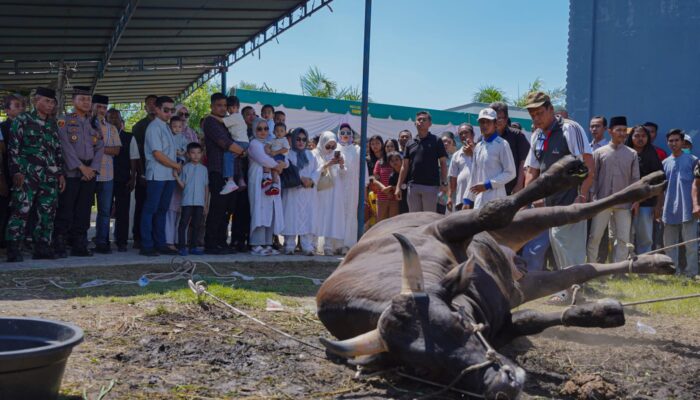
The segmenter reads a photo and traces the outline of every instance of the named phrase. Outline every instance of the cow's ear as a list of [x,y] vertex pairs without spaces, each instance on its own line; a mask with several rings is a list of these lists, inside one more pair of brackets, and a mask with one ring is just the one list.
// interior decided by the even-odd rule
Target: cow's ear
[[443,279],[441,283],[447,300],[451,300],[456,296],[465,292],[471,281],[476,261],[475,256],[471,255],[468,260],[452,269]]

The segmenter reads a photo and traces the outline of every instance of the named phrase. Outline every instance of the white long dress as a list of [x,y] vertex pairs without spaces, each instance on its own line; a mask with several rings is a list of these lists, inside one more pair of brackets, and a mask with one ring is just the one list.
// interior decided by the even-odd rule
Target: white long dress
[[251,184],[248,187],[248,193],[250,205],[251,219],[250,230],[251,234],[258,227],[273,227],[273,234],[278,234],[284,229],[284,219],[282,203],[280,195],[269,196],[265,194],[263,189],[259,183],[263,180],[263,167],[272,168],[277,167],[277,161],[265,153],[264,148],[264,144],[258,140],[251,140],[248,152],[250,160],[248,174],[248,180]]
[[[298,235],[315,234],[316,218],[319,212],[317,205],[317,190],[315,186],[311,188],[306,188],[300,186],[295,188],[283,189],[282,201],[284,213],[284,228],[281,233],[284,235]],[[305,150],[308,162],[299,172],[300,177],[311,179],[317,185],[320,174],[317,161],[311,151]],[[288,153],[288,162],[297,166],[297,153],[293,150]]]
[[[337,164],[330,167],[329,170],[334,183],[332,187],[324,190],[317,190],[317,208],[316,235],[324,238],[324,249],[334,250],[333,245],[330,239],[343,240],[346,231],[344,218],[337,218],[344,214],[346,191],[341,182],[341,176],[347,172]],[[325,144],[331,140],[335,141],[335,135],[330,132],[325,132],[321,137],[315,153],[315,155],[320,173],[324,165],[334,157],[334,151],[329,151],[325,150]]]
[[360,147],[354,144],[339,145],[339,149],[344,160],[346,172],[341,178],[342,185],[345,192],[345,203],[344,212],[340,214],[338,219],[344,219],[345,223],[345,232],[343,236],[343,247],[351,248],[357,241],[358,224],[357,216],[359,201],[359,194],[360,184],[359,182],[360,168],[365,168],[365,181],[367,184],[369,175],[366,162],[360,162]]

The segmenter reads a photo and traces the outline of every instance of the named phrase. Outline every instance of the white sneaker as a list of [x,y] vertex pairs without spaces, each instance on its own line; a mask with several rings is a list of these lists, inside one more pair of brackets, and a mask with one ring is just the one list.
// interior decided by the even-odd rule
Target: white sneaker
[[304,249],[303,252],[304,255],[307,256],[314,256],[315,254],[313,250],[314,249]]
[[279,255],[280,253],[279,251],[270,246],[268,246],[264,249],[267,251],[268,255]]
[[260,256],[266,256],[270,255],[268,251],[264,248],[261,246],[255,246],[251,251],[251,255]]
[[284,250],[284,254],[287,255],[294,255],[295,251],[294,248],[285,248]]
[[225,185],[220,192],[220,195],[226,195],[233,192],[238,189],[238,187],[233,180],[227,180],[226,184]]

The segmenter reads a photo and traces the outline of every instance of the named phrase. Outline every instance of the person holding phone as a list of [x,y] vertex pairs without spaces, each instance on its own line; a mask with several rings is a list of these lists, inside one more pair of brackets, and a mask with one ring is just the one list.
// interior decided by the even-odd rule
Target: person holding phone
[[364,188],[360,188],[359,182],[360,168],[365,168],[365,177],[369,176],[366,162],[360,159],[360,147],[354,144],[354,132],[348,123],[342,123],[339,129],[339,147],[336,151],[339,157],[343,159],[346,173],[340,177],[346,194],[344,211],[341,218],[344,218],[345,230],[343,237],[343,242],[340,248],[339,253],[343,255],[357,242],[358,228],[357,214],[360,192],[362,191],[365,204],[365,208],[369,206],[369,202],[368,193],[366,189],[367,181]]
[[349,195],[349,192],[341,180],[347,173],[345,160],[337,149],[338,141],[334,132],[326,131],[320,137],[318,145],[314,153],[320,174],[317,187],[316,226],[316,235],[323,238],[323,255],[332,255],[341,250],[346,229],[345,218],[346,199]]

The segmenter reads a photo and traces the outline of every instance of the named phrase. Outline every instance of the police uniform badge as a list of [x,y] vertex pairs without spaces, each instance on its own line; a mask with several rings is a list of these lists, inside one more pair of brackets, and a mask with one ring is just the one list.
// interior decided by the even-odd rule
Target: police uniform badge
[[96,145],[98,141],[98,137],[95,135],[93,135],[92,138],[93,145]]
[[65,123],[65,119],[58,119],[57,124],[59,128],[63,128],[64,127],[66,122]]
[[71,143],[75,143],[77,142],[79,137],[78,136],[77,134],[71,134],[70,139]]

